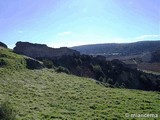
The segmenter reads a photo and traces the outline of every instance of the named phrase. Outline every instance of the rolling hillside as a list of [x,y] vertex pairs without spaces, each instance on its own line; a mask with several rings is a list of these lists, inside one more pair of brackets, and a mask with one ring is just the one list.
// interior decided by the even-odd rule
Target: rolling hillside
[[[159,92],[151,92],[135,90],[121,89],[105,87],[99,83],[99,84],[94,80],[89,78],[77,77],[73,75],[68,75],[64,73],[58,73],[54,70],[48,69],[40,69],[30,70],[26,68],[26,64],[25,57],[14,53],[10,50],[6,49],[0,49],[0,58],[1,62],[6,64],[1,64],[0,69],[0,103],[2,104],[6,101],[11,106],[14,111],[17,120],[36,120],[69,119],[67,120],[76,119],[80,120],[89,119],[101,119],[99,120],[108,119],[112,119],[117,120],[124,119],[128,119],[125,115],[126,113],[131,114],[135,113],[136,114],[160,114],[160,109],[159,111],[160,103],[160,96]],[[0,107],[1,112],[2,107]],[[146,119],[145,117],[141,119]]]

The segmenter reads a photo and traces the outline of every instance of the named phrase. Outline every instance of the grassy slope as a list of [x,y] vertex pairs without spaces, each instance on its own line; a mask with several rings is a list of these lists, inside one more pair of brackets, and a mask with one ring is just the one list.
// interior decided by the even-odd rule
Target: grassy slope
[[[9,67],[11,65],[8,63],[7,67],[0,68],[0,101],[8,100],[13,106],[13,107],[17,112],[17,119],[22,120],[35,120],[65,119],[97,119],[95,118],[102,119],[108,118],[109,119],[117,118],[117,120],[122,119],[126,119],[125,113],[142,113],[144,114],[149,113],[160,114],[160,92],[150,92],[144,91],[123,89],[107,88],[98,84],[94,81],[90,79],[77,77],[71,75],[67,75],[63,73],[57,73],[52,70],[45,69],[41,70],[33,70],[19,69],[26,65],[23,60],[23,57],[15,54],[10,51],[5,50],[5,52],[0,50],[0,56],[2,53],[8,55],[7,59],[11,60],[14,65],[15,66]],[[8,57],[13,56],[15,57]]]
[[25,56],[18,55],[12,52],[12,50],[7,49],[0,47],[0,62],[4,61],[5,62],[5,66],[0,66],[3,67],[14,70],[20,70],[25,68],[26,67],[26,63],[24,57]]

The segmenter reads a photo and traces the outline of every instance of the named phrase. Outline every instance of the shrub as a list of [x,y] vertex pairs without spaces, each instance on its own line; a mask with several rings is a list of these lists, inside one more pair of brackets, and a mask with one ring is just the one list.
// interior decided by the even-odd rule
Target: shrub
[[102,71],[101,66],[97,65],[93,65],[92,68],[93,66],[93,71],[96,72],[101,72]]
[[101,76],[98,80],[98,81],[103,82],[104,82],[104,78]]
[[56,70],[56,72],[61,73],[59,72],[63,72],[67,74],[71,74],[70,73],[68,69],[61,66],[59,66]]
[[125,88],[125,84],[123,83],[118,87],[123,88]]
[[97,81],[100,77],[104,78],[105,75],[104,74],[102,70],[100,65],[93,65],[92,67],[95,74]]
[[0,120],[15,120],[16,119],[15,116],[16,116],[15,112],[12,107],[9,103],[8,101],[4,102],[0,105]]
[[107,81],[109,84],[113,84],[113,80],[110,78],[109,77]]
[[4,59],[0,59],[0,67],[6,65],[6,63]]
[[43,60],[43,64],[45,68],[46,67],[50,69],[50,68],[54,68],[53,62],[50,60],[45,60],[47,59]]
[[75,72],[76,70],[76,75],[80,76],[84,75],[82,74],[83,72],[83,68],[82,68],[79,66],[77,66]]
[[117,81],[114,85],[114,87],[119,88],[120,86],[118,82]]

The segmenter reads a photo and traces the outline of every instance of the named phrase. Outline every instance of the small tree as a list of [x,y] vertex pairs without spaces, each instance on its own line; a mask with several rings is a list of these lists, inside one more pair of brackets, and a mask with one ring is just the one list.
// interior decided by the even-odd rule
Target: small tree
[[113,80],[110,78],[109,77],[107,81],[109,84],[113,84]]
[[100,65],[93,65],[92,67],[95,74],[97,81],[100,77],[104,78],[105,75],[104,74],[102,70]]
[[98,80],[98,81],[103,82],[104,82],[104,78],[101,76]]
[[114,85],[114,87],[119,88],[120,86],[118,82],[117,81]]
[[47,59],[43,60],[43,63],[45,67],[49,68],[49,69],[54,67],[53,62],[50,60],[45,60]]
[[68,69],[61,66],[59,66],[56,70],[56,72],[61,73],[59,72],[63,72],[67,74],[71,74],[70,73]]

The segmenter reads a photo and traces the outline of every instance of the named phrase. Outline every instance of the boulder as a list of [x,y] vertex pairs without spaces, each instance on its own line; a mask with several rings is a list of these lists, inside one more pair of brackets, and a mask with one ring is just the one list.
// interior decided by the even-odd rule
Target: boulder
[[43,68],[43,64],[39,61],[31,58],[26,57],[25,59],[26,61],[26,67],[29,69],[39,69]]

